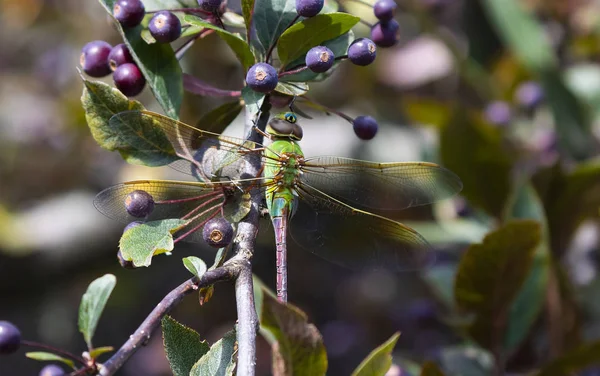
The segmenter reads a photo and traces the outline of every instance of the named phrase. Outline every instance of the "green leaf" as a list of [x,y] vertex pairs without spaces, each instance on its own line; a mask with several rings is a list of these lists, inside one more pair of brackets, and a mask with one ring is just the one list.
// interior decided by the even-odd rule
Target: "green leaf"
[[281,35],[277,44],[278,53],[282,66],[286,66],[290,62],[306,54],[309,49],[319,45],[323,42],[336,38],[346,33],[355,25],[359,22],[360,18],[349,14],[339,13],[319,14],[295,24],[289,28]]
[[440,363],[445,372],[451,375],[472,376],[488,376],[493,374],[494,366],[494,359],[490,353],[478,347],[470,345],[457,345],[443,348],[440,353]]
[[90,356],[92,359],[96,359],[100,356],[106,353],[108,353],[114,351],[114,348],[111,346],[103,346],[105,347],[101,347],[95,348],[89,352]]
[[445,264],[435,265],[424,271],[423,278],[431,288],[436,297],[449,308],[454,307],[454,294],[453,287],[457,269],[455,265]]
[[118,151],[125,160],[130,163],[148,166],[159,166],[168,164],[178,159],[172,146],[165,134],[150,122],[126,123],[121,122],[118,117],[111,121],[112,116],[123,111],[136,110],[144,110],[143,106],[137,101],[129,100],[117,90],[108,85],[101,82],[95,82],[84,80],[84,89],[81,99],[87,122],[93,137],[102,148],[112,151]]
[[194,365],[198,360],[208,352],[210,348],[206,341],[201,340],[200,335],[192,329],[178,322],[168,315],[163,317],[161,323],[165,352],[174,376],[188,376]]
[[239,100],[226,103],[204,114],[200,120],[196,124],[196,128],[204,130],[208,130],[215,133],[222,133],[228,125],[232,123],[239,114],[242,108],[242,106]]
[[472,204],[480,207],[497,218],[502,215],[510,190],[511,169],[513,164],[511,152],[505,149],[505,141],[502,134],[502,130],[485,123],[480,117],[461,107],[457,107],[447,126],[443,127],[440,136],[440,154],[443,165],[456,173],[463,180],[464,186],[462,193]]
[[[142,72],[161,107],[171,117],[177,119],[178,117],[183,95],[182,72],[178,61],[172,48],[169,44],[165,44],[159,43],[149,44],[142,38],[141,33],[144,28],[140,25],[134,28],[129,28],[123,29],[120,24],[113,18],[115,25],[128,47],[136,63]],[[112,12],[115,0],[100,0],[101,6],[102,4],[111,18]]]
[[553,49],[542,26],[524,9],[524,4],[516,0],[485,0],[482,3],[491,21],[500,37],[504,42],[530,70],[539,71],[554,68],[557,64],[557,60],[553,52]]
[[600,341],[595,341],[581,346],[568,352],[559,358],[547,363],[536,376],[570,376],[590,366],[600,364]]
[[146,11],[152,11],[168,9],[176,9],[194,7],[198,5],[195,0],[144,0],[143,2],[145,6]]
[[234,329],[224,335],[224,337],[211,346],[209,351],[195,363],[189,374],[191,376],[232,376],[235,366],[235,353],[237,352],[236,337],[236,333]]
[[196,16],[192,15],[185,15],[184,20],[192,25],[214,30],[229,46],[233,51],[243,66],[245,71],[249,69],[255,62],[255,57],[246,41],[241,38],[238,34],[231,33],[217,26],[207,22]]
[[241,4],[242,14],[244,19],[246,31],[247,40],[250,44],[251,32],[252,21],[254,10],[255,0],[241,0]]
[[509,309],[514,299],[530,271],[534,254],[541,240],[541,227],[538,222],[530,220],[512,220],[497,230],[488,234],[484,239],[482,244],[474,244],[469,247],[460,262],[454,286],[456,306],[475,315],[474,322],[469,325],[467,330],[471,337],[484,347],[488,349],[499,344],[493,341],[504,333]]
[[254,28],[256,31],[256,36],[252,36],[251,43],[258,54],[265,55],[270,46],[275,44],[279,37],[290,24],[297,16],[295,5],[295,0],[255,0],[253,20]]
[[353,372],[351,376],[384,376],[390,368],[392,364],[392,352],[401,333],[396,333],[384,343],[372,351],[359,365]]
[[426,361],[423,365],[421,371],[420,376],[444,376],[444,374],[438,366],[434,363],[430,361]]
[[194,256],[190,256],[182,259],[184,265],[188,271],[200,279],[207,270],[207,267],[203,260]]
[[271,342],[273,357],[273,375],[315,376],[325,375],[328,364],[326,352],[321,335],[313,324],[308,323],[307,315],[296,307],[290,304],[283,304],[267,290],[263,289],[259,303],[261,311],[259,311],[261,328],[267,334],[265,338],[275,342]]
[[171,235],[182,227],[187,222],[179,219],[165,219],[154,221],[146,222],[127,231],[122,235],[119,245],[122,256],[127,261],[132,261],[135,267],[144,266],[149,266],[153,256],[172,251],[174,247],[173,236]]
[[283,82],[279,81],[274,91],[287,95],[292,96],[299,96],[303,95],[308,92],[309,88],[305,82]]
[[89,349],[93,349],[92,342],[92,338],[95,332],[99,320],[112,291],[116,284],[116,277],[111,274],[107,274],[95,280],[91,283],[82,298],[79,310],[79,330],[83,335]]
[[56,361],[61,362],[74,369],[76,369],[73,361],[55,354],[47,352],[27,352],[25,355],[26,357],[34,360],[43,361],[51,361],[55,362]]
[[259,111],[262,105],[265,98],[264,94],[256,92],[247,86],[242,89],[242,96],[245,105],[250,113],[256,115]]

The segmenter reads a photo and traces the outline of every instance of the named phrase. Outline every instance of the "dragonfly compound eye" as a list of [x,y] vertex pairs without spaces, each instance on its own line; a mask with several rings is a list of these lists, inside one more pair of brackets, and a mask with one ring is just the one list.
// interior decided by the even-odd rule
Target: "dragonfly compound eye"
[[287,112],[284,116],[285,120],[293,124],[297,122],[297,118],[295,114],[290,112]]

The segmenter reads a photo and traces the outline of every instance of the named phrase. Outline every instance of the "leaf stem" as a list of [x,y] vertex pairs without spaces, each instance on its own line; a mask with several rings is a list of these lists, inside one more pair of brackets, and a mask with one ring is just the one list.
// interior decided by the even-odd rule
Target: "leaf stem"
[[57,348],[53,346],[40,343],[34,341],[22,340],[21,344],[25,346],[46,350],[60,355],[80,363],[83,365],[87,365],[87,362],[83,358],[64,350]]

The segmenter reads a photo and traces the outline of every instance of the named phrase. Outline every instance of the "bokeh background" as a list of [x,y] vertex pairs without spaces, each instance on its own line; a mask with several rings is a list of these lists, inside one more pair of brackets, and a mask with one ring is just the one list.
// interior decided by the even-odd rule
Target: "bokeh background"
[[[564,324],[558,339],[549,334],[553,318],[542,294],[536,319],[525,337],[509,358],[507,368],[512,374],[528,370],[580,343],[600,338],[600,280],[597,276],[600,185],[596,139],[600,130],[600,0],[514,0],[526,16],[504,24],[492,16],[490,0],[399,0],[400,41],[395,47],[378,50],[377,61],[366,69],[343,63],[325,82],[311,85],[310,99],[353,116],[367,114],[379,119],[380,133],[370,142],[358,140],[347,121],[303,107],[314,119],[301,119],[306,136],[302,144],[307,155],[335,155],[381,161],[423,160],[443,163],[459,174],[466,184],[464,195],[424,208],[403,212],[396,217],[417,228],[435,247],[438,262],[430,270],[397,275],[382,273],[353,273],[292,246],[289,257],[290,301],[304,310],[322,333],[328,350],[330,375],[348,375],[372,349],[400,330],[391,375],[410,374],[411,362],[435,359],[451,374],[491,375],[491,355],[464,340],[459,334],[452,304],[452,282],[460,257],[471,243],[477,243],[498,224],[522,176],[546,176],[562,167],[566,176],[584,162],[590,165],[584,183],[569,180],[539,185],[549,191],[574,188],[560,210],[553,207],[552,195],[542,197],[553,235],[551,252],[561,277],[563,311],[558,321]],[[98,2],[90,0],[0,0],[0,297],[0,318],[17,324],[26,338],[81,353],[85,346],[77,327],[78,304],[89,282],[108,272],[119,279],[99,326],[95,344],[120,346],[164,295],[190,276],[179,259],[197,254],[211,264],[213,251],[204,246],[181,244],[171,256],[159,256],[148,269],[123,270],[115,257],[123,226],[104,217],[91,205],[94,195],[109,185],[128,180],[183,177],[170,168],[151,168],[128,165],[117,154],[101,149],[91,137],[81,105],[82,82],[76,70],[81,46],[92,40],[103,39],[114,45],[120,43],[119,36]],[[234,55],[215,34],[196,43],[182,62],[184,71],[223,89],[241,89],[244,75]],[[212,301],[201,307],[193,294],[172,312],[175,318],[192,327],[211,343],[231,328],[236,319],[233,285],[218,284]],[[119,375],[171,375],[158,330],[148,345],[136,353]],[[254,271],[267,285],[274,287],[275,266],[273,240],[266,225],[255,252]],[[24,358],[23,352],[0,359],[0,375],[36,375],[43,364]],[[186,94],[181,119],[192,124],[223,100]],[[358,1],[344,0],[340,5],[369,23],[376,23],[370,7]],[[270,374],[270,351],[262,338],[259,344],[258,375]],[[149,109],[161,111],[148,88],[137,98]],[[243,118],[241,114],[226,131],[242,137]],[[369,27],[361,24],[354,29],[357,36],[368,36]],[[552,291],[545,280],[541,292]]]

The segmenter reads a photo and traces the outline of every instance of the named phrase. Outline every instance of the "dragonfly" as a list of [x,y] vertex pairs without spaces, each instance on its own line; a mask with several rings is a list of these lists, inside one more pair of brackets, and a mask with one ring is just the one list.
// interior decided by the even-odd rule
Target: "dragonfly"
[[[171,166],[201,180],[192,182],[160,180],[132,181],[110,187],[99,193],[95,200],[95,207],[106,216],[127,222],[134,220],[125,210],[123,201],[133,190],[143,190],[154,196],[157,206],[149,219],[188,218],[175,241],[202,241],[198,230],[210,218],[230,212],[239,214],[228,216],[240,220],[240,214],[234,207],[244,200],[231,200],[240,192],[247,193],[250,188],[259,188],[265,201],[275,235],[276,267],[276,293],[280,301],[287,302],[287,253],[288,235],[303,248],[333,263],[355,270],[371,270],[384,269],[396,272],[427,268],[434,260],[430,246],[423,236],[408,226],[389,218],[389,213],[409,208],[433,203],[453,196],[462,190],[462,180],[451,171],[437,164],[426,162],[392,162],[382,163],[335,156],[305,157],[300,144],[304,133],[295,113],[290,111],[274,115],[267,124],[264,134],[267,140],[261,144],[205,131],[163,115],[149,111],[125,111],[113,116],[109,122],[148,122],[161,129],[170,141],[180,159]],[[231,174],[224,174],[224,167],[244,162],[250,153],[259,153],[262,169],[254,176],[235,177]],[[220,161],[211,160],[207,169],[206,150],[218,149]]]

